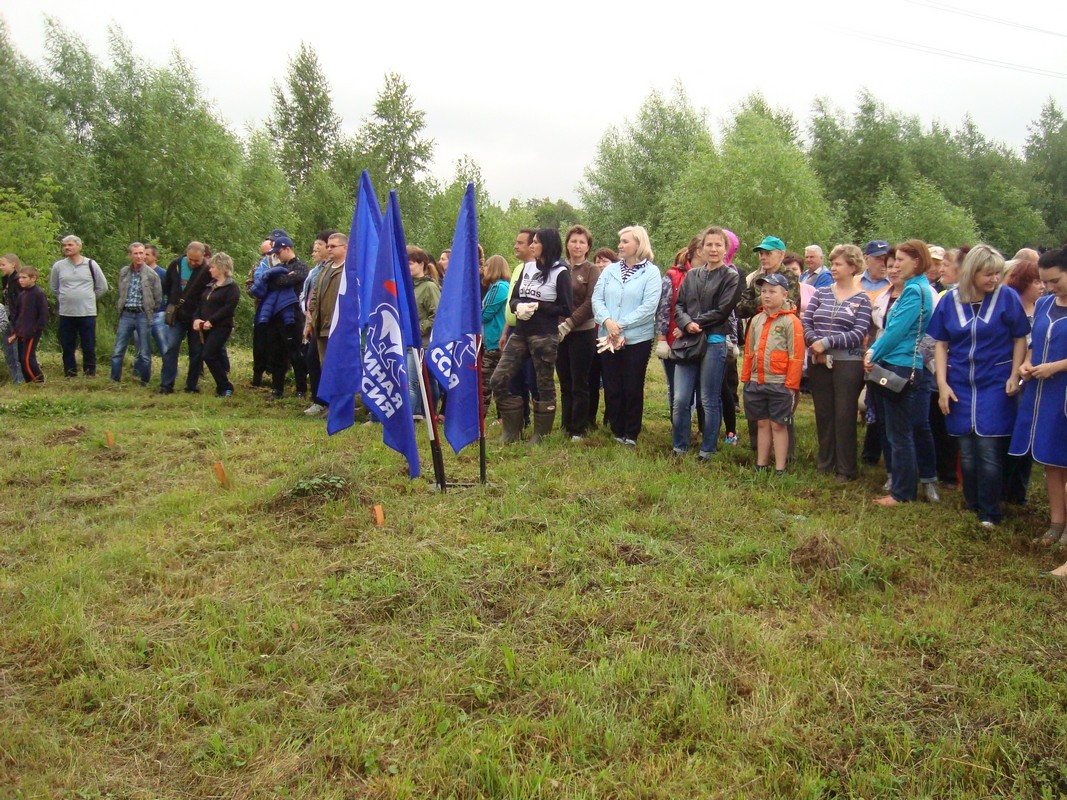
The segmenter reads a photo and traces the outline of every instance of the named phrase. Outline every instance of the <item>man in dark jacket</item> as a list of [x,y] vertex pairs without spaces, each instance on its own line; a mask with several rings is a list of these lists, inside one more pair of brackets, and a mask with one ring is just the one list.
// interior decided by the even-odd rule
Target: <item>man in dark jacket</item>
[[264,277],[267,293],[264,297],[259,316],[263,315],[265,306],[270,308],[270,319],[264,321],[268,326],[267,349],[272,379],[272,397],[279,400],[283,395],[289,364],[293,369],[297,397],[305,397],[307,390],[307,366],[303,355],[302,338],[305,320],[299,304],[299,295],[308,274],[308,266],[296,256],[292,240],[287,236],[278,236],[268,254],[277,256],[278,266],[271,268]]
[[203,367],[202,354],[202,344],[199,333],[192,331],[192,323],[196,316],[200,299],[210,279],[205,255],[206,249],[203,243],[192,241],[187,247],[185,255],[172,261],[168,267],[162,293],[168,302],[167,317],[169,338],[167,351],[163,358],[160,394],[173,394],[178,368],[178,363],[182,341],[187,339],[189,362],[185,392],[198,393],[197,384]]

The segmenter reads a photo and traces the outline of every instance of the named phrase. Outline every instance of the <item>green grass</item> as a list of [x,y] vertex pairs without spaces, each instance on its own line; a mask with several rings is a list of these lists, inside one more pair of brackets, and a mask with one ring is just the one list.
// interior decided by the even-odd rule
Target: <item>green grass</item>
[[[844,489],[814,473],[810,401],[799,412],[800,465],[782,481],[755,477],[745,446],[723,451],[711,465],[672,461],[661,373],[650,367],[645,432],[635,453],[600,433],[575,446],[556,434],[546,446],[501,448],[490,428],[489,486],[435,492],[428,478],[409,482],[402,459],[382,445],[378,428],[360,426],[330,439],[295,399],[273,404],[248,387],[246,354],[235,354],[238,394],[229,402],[203,396],[158,396],[131,383],[61,379],[57,355],[45,353],[45,387],[0,387],[6,486],[0,521],[0,797],[131,798],[982,797],[1056,798],[1067,794],[1064,587],[1038,578],[1055,560],[1028,545],[1047,513],[1040,470],[1034,470],[1031,505],[993,533],[981,530],[953,492],[940,504],[882,510],[870,504],[885,476],[874,468]],[[477,477],[476,446],[446,460],[452,480]],[[211,466],[221,459],[233,481],[231,491],[220,488]],[[373,525],[372,504],[384,506],[385,526]]]

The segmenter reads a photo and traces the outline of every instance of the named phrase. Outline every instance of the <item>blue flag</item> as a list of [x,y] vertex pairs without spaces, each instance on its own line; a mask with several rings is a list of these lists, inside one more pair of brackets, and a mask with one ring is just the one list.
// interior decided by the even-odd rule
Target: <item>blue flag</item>
[[[420,475],[419,461],[408,381],[414,377],[407,374],[406,353],[408,346],[422,344],[411,335],[419,336],[419,326],[413,294],[413,286],[408,265],[406,244],[395,191],[390,194],[389,204],[382,224],[379,247],[371,278],[370,307],[366,332],[366,348],[363,355],[362,396],[364,403],[373,409],[382,424],[385,444],[405,456],[408,462],[410,478],[416,478]],[[416,313],[413,327],[411,316]]]
[[429,368],[445,388],[447,404],[444,427],[445,436],[456,453],[479,437],[481,417],[479,400],[478,345],[482,329],[477,220],[474,185],[468,184],[458,216],[449,262],[428,349]]
[[361,176],[352,221],[347,252],[321,375],[318,395],[329,404],[327,432],[332,435],[353,425],[355,413],[355,394],[359,392],[361,383],[360,338],[362,326],[362,286],[375,261],[382,218],[368,173],[365,169]]

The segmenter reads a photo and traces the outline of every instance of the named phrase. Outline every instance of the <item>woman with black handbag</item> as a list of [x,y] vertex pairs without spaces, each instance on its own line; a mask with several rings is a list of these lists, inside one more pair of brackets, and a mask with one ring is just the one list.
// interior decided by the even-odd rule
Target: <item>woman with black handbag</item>
[[699,398],[704,410],[705,421],[699,458],[707,461],[716,451],[722,413],[722,386],[728,350],[727,338],[732,312],[740,298],[740,281],[736,271],[725,266],[727,239],[722,227],[708,227],[701,236],[706,263],[702,266],[688,271],[679,289],[675,309],[675,323],[682,334],[672,342],[670,357],[676,361],[674,403],[672,411],[673,433],[673,452],[680,456],[689,450],[691,431],[691,400],[696,382],[700,382]]
[[878,395],[888,446],[887,454],[891,467],[890,494],[874,500],[879,506],[888,507],[917,500],[919,479],[914,430],[919,420],[928,418],[930,381],[924,365],[920,344],[933,310],[932,294],[925,274],[932,264],[928,246],[920,240],[912,239],[897,246],[895,266],[904,282],[902,291],[889,310],[883,333],[865,354],[864,365],[868,381]]

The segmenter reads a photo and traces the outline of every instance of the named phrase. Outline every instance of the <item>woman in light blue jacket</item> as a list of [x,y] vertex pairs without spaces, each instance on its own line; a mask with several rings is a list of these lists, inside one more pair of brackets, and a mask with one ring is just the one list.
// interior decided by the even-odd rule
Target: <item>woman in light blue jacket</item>
[[646,230],[638,225],[621,229],[618,253],[621,259],[603,271],[593,290],[592,305],[594,318],[599,327],[598,334],[607,346],[602,356],[602,366],[606,414],[616,441],[634,447],[642,425],[645,375],[654,339],[654,319],[660,296],[661,273],[652,261],[653,255]]

